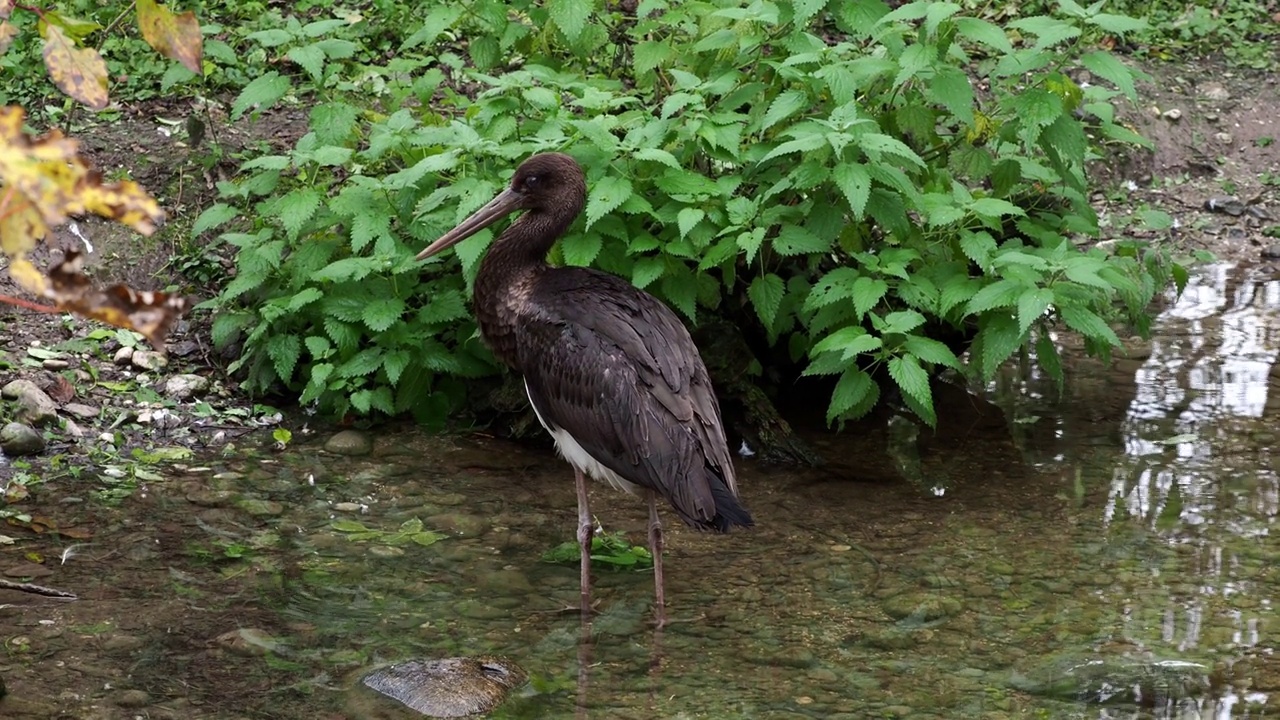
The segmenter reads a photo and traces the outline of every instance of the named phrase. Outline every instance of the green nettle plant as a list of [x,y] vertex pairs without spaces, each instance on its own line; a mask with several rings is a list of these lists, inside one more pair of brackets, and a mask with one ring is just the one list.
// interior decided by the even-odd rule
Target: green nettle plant
[[[558,247],[559,261],[618,273],[661,297],[693,323],[706,312],[758,323],[757,333],[809,375],[833,376],[828,420],[836,424],[870,411],[890,381],[910,408],[929,424],[936,422],[928,378],[946,367],[990,377],[1013,353],[1033,348],[1040,365],[1061,382],[1062,369],[1047,330],[1063,324],[1082,334],[1090,351],[1104,354],[1120,342],[1111,324],[1125,319],[1144,332],[1153,295],[1186,274],[1163,253],[1133,245],[1081,249],[1099,227],[1087,200],[1086,166],[1104,143],[1141,144],[1144,140],[1116,122],[1112,99],[1135,95],[1133,72],[1107,52],[1089,49],[1089,39],[1141,29],[1141,22],[1063,1],[1056,16],[1023,17],[1001,29],[946,2],[915,2],[891,11],[881,0],[640,2],[632,14],[590,0],[478,1],[467,6],[442,2],[408,31],[392,67],[363,66],[354,77],[327,75],[327,63],[347,52],[296,26],[290,56],[311,80],[332,90],[311,112],[310,131],[289,153],[251,159],[194,228],[197,234],[242,218],[223,238],[238,248],[238,275],[214,301],[216,343],[244,342],[240,369],[254,391],[284,385],[329,412],[403,412],[436,422],[466,402],[464,379],[498,371],[476,336],[466,301],[489,231],[458,245],[457,261],[417,264],[413,253],[495,194],[518,161],[537,151],[569,150],[588,170],[589,196],[584,216]],[[235,107],[263,106],[287,93],[294,79],[278,74],[250,84]],[[1084,87],[1066,73],[1080,66],[1101,82]]]

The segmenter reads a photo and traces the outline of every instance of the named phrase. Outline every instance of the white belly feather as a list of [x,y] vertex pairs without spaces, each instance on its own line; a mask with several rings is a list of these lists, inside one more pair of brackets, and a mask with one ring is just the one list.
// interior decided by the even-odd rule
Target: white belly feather
[[590,455],[568,431],[551,425],[540,415],[529,391],[527,381],[525,387],[536,416],[540,423],[554,439],[559,454],[576,469],[599,481],[603,481],[615,489],[624,491],[634,495],[638,493],[639,487],[623,478]]

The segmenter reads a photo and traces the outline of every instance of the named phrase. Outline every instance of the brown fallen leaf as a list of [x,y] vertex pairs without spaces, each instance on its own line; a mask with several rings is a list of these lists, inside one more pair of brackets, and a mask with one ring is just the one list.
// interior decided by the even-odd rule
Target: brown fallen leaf
[[185,314],[189,304],[185,297],[161,292],[136,290],[122,283],[98,289],[83,272],[83,255],[77,251],[67,251],[64,260],[49,270],[45,296],[53,300],[60,309],[141,333],[158,350],[163,352],[165,340],[174,323]]

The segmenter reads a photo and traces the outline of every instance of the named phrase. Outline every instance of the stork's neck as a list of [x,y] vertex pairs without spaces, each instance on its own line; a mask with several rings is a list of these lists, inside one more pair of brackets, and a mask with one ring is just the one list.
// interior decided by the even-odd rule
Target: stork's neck
[[523,318],[537,313],[539,309],[532,304],[533,289],[538,278],[551,269],[545,258],[553,244],[572,222],[576,214],[531,211],[520,217],[493,242],[481,262],[474,286],[474,307],[481,335],[494,354],[510,368],[520,371],[517,349],[519,343],[517,331]]

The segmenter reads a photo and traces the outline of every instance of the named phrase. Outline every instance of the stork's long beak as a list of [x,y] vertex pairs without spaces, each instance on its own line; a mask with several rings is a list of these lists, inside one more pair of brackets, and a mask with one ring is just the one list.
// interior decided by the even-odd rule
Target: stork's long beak
[[509,187],[500,193],[496,197],[442,236],[418,254],[415,259],[422,260],[432,256],[471,236],[520,208],[523,200],[523,195]]

